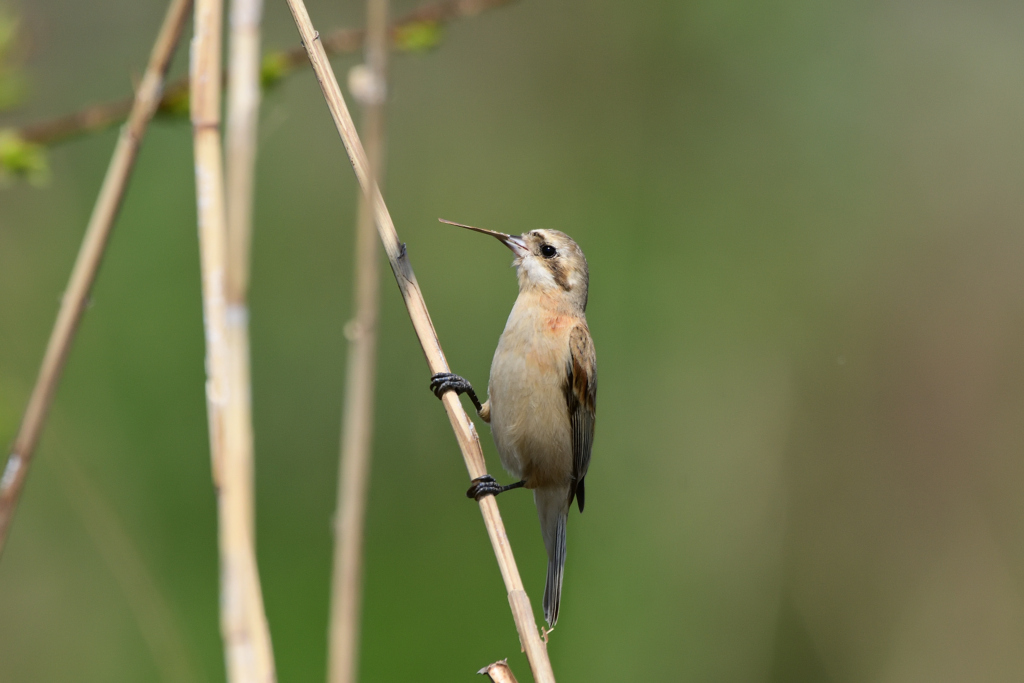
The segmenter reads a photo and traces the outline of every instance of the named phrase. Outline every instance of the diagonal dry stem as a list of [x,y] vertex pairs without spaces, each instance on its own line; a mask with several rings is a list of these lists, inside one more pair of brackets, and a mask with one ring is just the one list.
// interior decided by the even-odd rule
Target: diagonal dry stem
[[252,438],[248,378],[249,366],[246,312],[238,297],[238,277],[232,279],[225,199],[225,187],[220,133],[222,0],[197,0],[191,59],[191,98],[206,351],[206,389],[213,475],[218,500],[219,532],[221,626],[228,678],[231,683],[272,683],[276,678],[268,625],[265,616],[255,556],[252,493]]
[[[328,683],[352,683],[358,679],[363,560],[363,541],[372,449],[379,298],[379,258],[373,210],[368,196],[360,191],[358,207],[354,267],[354,295],[355,319],[345,328],[349,339],[338,488],[338,510],[336,522],[329,635]],[[388,52],[388,0],[367,0],[366,64],[354,68],[350,75],[353,91],[361,102],[369,173],[379,184],[382,177],[385,140],[386,73]]]
[[159,105],[166,72],[187,19],[192,0],[171,0],[132,105],[128,119],[120,134],[95,205],[48,343],[42,365],[9,456],[0,485],[0,555],[3,550],[28,470],[90,291],[94,282],[148,124]]
[[[404,247],[400,242],[392,220],[379,189],[371,176],[367,157],[318,34],[313,27],[303,0],[287,0],[309,58],[363,191],[371,197],[379,234],[400,289],[431,374],[450,371]],[[504,580],[518,633],[537,683],[551,683],[555,680],[544,642],[540,638],[529,599],[524,589],[494,496],[486,496],[478,502]],[[486,468],[481,446],[475,429],[454,392],[446,392],[442,399],[471,478],[485,475]]]

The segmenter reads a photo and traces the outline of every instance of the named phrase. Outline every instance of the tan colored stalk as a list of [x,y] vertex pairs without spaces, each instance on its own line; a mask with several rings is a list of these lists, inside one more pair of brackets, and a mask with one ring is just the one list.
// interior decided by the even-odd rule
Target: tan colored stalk
[[229,275],[229,250],[220,129],[221,84],[220,69],[223,10],[222,0],[197,0],[191,59],[190,90],[193,131],[206,350],[207,400],[213,474],[218,499],[219,531],[221,625],[228,679],[232,683],[271,683],[276,677],[256,564],[252,517],[252,486],[250,404],[247,383],[239,379],[247,376],[249,363],[244,308],[238,309]]
[[[354,298],[355,318],[347,328],[349,341],[337,500],[339,506],[336,520],[329,634],[328,683],[352,683],[358,679],[363,563],[363,542],[372,450],[379,289],[379,259],[373,210],[367,193],[359,192],[354,267]],[[363,123],[369,175],[379,183],[383,175],[388,43],[388,0],[367,0],[366,63],[351,72],[351,88],[363,107]]]
[[485,667],[476,673],[483,675],[487,675],[493,683],[517,683],[516,679],[507,663],[507,659],[494,663]]
[[[90,106],[76,112],[24,126],[16,130],[18,136],[28,142],[45,145],[54,145],[82,135],[103,130],[124,120],[131,108],[133,98],[119,100]],[[390,26],[391,38],[423,22],[442,24],[514,2],[516,0],[442,0],[419,7],[399,19]],[[366,30],[340,28],[325,34],[322,39],[326,52],[330,55],[356,52],[363,46]],[[307,62],[305,50],[300,47],[269,54],[281,78]],[[165,88],[164,96],[160,102],[159,110],[172,114],[179,110],[188,92],[188,79],[175,80]]]
[[[404,247],[400,242],[392,220],[379,189],[370,174],[368,160],[318,34],[313,27],[303,0],[287,0],[309,58],[361,186],[371,197],[379,234],[408,310],[415,331],[426,358],[431,374],[450,371]],[[516,626],[536,683],[550,683],[555,680],[545,645],[538,631],[529,599],[524,589],[494,496],[488,496],[480,499],[479,504],[507,591]],[[486,474],[486,467],[478,435],[455,392],[446,392],[441,398],[472,479]]]
[[260,27],[262,11],[262,0],[232,0],[230,22],[230,49],[228,73],[226,139],[226,179],[228,246],[228,287],[229,303],[246,304],[249,274],[249,257],[251,237],[258,119],[260,100]]
[[228,375],[228,393],[232,398],[226,411],[226,460],[235,463],[239,472],[237,514],[248,527],[247,548],[238,550],[245,553],[251,582],[246,609],[247,630],[256,644],[256,673],[259,681],[273,681],[276,677],[269,627],[265,616],[255,551],[256,532],[253,430],[251,404],[251,376],[248,293],[257,147],[258,118],[261,92],[260,26],[262,17],[262,0],[232,0],[230,12],[230,43],[226,137],[226,164],[227,276],[226,281],[229,370]]
[[23,486],[49,409],[78,326],[83,314],[126,189],[146,129],[159,104],[166,72],[187,19],[192,0],[171,0],[132,105],[128,119],[120,134],[94,208],[50,337],[39,374],[32,392],[0,482],[0,555],[3,550]]

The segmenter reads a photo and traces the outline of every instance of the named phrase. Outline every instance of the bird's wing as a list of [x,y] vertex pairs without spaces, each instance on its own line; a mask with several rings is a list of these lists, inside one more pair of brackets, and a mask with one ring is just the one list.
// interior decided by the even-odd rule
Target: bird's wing
[[597,381],[595,349],[588,329],[585,323],[579,323],[571,332],[569,337],[570,351],[567,367],[567,373],[564,389],[570,421],[573,459],[573,480],[570,488],[569,505],[576,496],[580,511],[583,511],[585,499],[584,481],[590,461],[595,422]]

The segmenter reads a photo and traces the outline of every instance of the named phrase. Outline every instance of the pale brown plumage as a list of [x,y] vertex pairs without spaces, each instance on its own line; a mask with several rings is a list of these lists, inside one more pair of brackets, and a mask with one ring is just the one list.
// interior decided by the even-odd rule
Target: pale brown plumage
[[565,234],[554,230],[534,230],[517,237],[475,228],[469,228],[495,236],[514,252],[520,291],[500,339],[492,362],[487,402],[481,405],[469,384],[455,375],[437,375],[432,385],[438,395],[449,389],[468,392],[483,419],[490,423],[503,468],[522,481],[509,487],[500,487],[489,478],[470,490],[471,496],[494,494],[520,485],[533,489],[549,561],[544,601],[545,619],[551,627],[557,622],[565,556],[566,519],[574,497],[582,513],[585,500],[584,484],[590,461],[596,412],[596,354],[585,317],[589,280],[587,261],[577,244]]

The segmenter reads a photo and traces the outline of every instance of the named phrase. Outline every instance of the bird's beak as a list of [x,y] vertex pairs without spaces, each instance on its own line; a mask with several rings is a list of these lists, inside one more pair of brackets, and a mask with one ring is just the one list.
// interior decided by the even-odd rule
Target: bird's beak
[[440,222],[462,228],[493,236],[507,246],[514,254],[518,258],[525,256],[530,252],[522,238],[499,232],[462,224],[439,218]]

